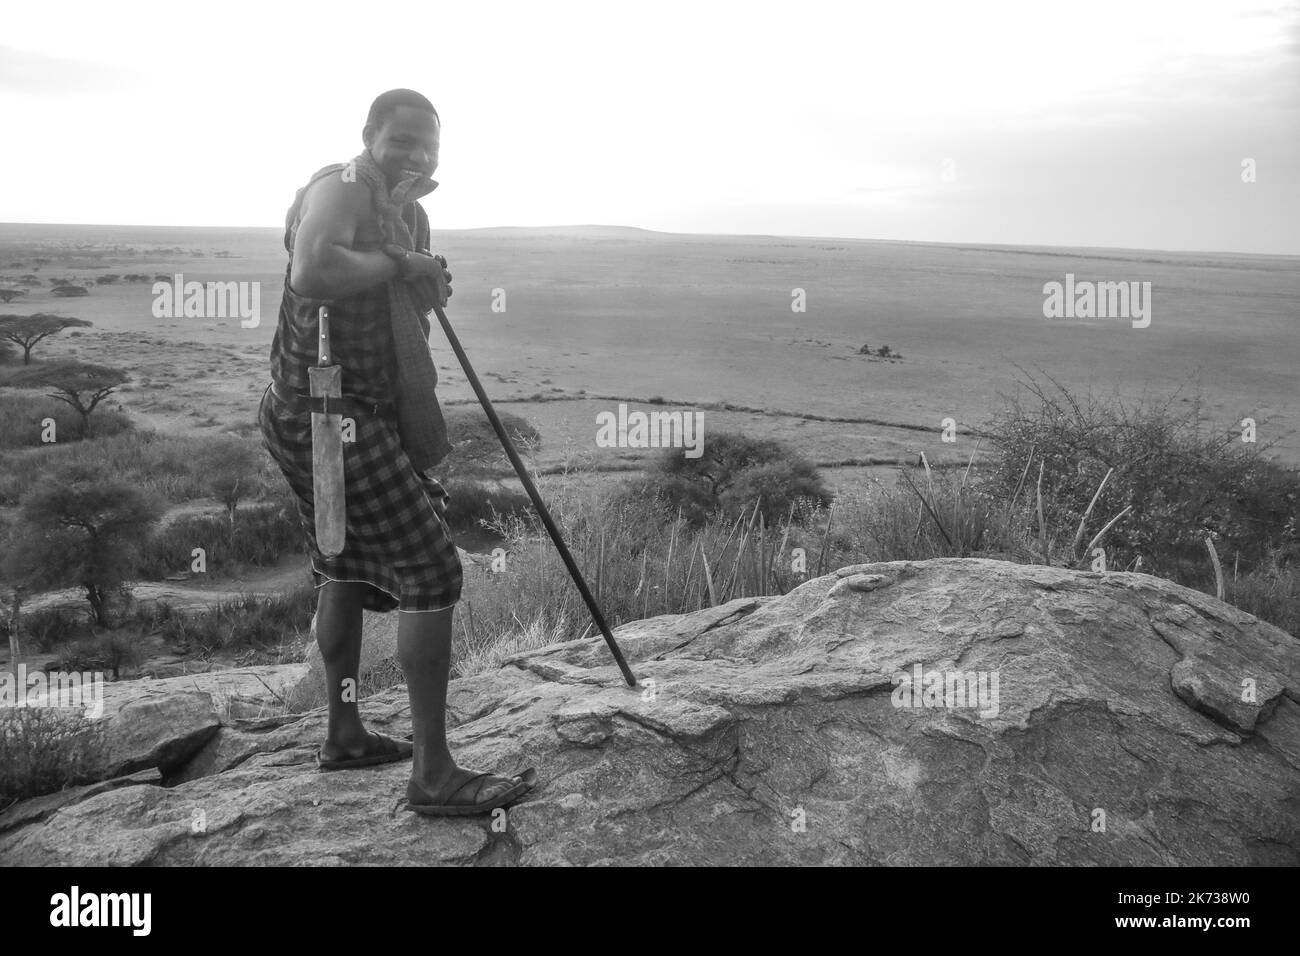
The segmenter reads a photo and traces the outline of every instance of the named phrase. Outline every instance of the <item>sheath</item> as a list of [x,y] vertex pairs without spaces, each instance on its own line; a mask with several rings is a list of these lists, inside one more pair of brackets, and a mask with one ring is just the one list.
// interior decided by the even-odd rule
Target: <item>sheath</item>
[[[451,497],[434,477],[415,470],[401,445],[396,418],[392,412],[354,415],[355,441],[343,441],[346,506],[346,538],[343,552],[325,559],[316,544],[313,499],[311,410],[294,410],[279,395],[309,393],[307,367],[316,364],[320,305],[329,305],[332,360],[342,367],[343,394],[365,402],[393,402],[396,377],[386,283],[342,299],[327,301],[298,295],[290,285],[290,268],[286,268],[283,294],[271,351],[271,384],[264,392],[257,417],[264,444],[293,490],[317,589],[330,581],[365,583],[363,608],[373,611],[423,612],[450,608],[460,599],[463,571],[453,537],[443,517]],[[301,199],[310,183],[300,193],[288,215],[285,242],[291,261]],[[311,179],[328,174],[329,166]]]

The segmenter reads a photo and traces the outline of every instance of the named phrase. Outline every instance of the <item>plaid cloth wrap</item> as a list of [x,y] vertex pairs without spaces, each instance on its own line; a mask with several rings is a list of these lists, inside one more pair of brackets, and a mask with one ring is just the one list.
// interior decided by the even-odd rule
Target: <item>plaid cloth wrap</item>
[[[443,516],[451,497],[436,479],[415,469],[403,447],[396,417],[368,415],[355,417],[355,441],[343,443],[346,496],[346,542],[342,554],[326,559],[316,546],[313,502],[311,412],[291,410],[268,386],[259,407],[258,422],[265,445],[294,492],[316,586],[332,581],[367,583],[362,606],[371,611],[428,611],[449,608],[460,599],[463,571],[453,538]],[[271,354],[272,383],[279,392],[308,393],[307,367],[317,363],[318,307],[327,303],[331,310],[331,341],[334,361],[343,367],[344,394],[368,401],[392,401],[396,377],[386,285],[381,285],[332,302],[300,296],[290,287],[288,269]],[[284,243],[291,254],[297,226],[297,213],[305,186],[290,212]],[[311,182],[343,167],[336,165],[316,173]]]

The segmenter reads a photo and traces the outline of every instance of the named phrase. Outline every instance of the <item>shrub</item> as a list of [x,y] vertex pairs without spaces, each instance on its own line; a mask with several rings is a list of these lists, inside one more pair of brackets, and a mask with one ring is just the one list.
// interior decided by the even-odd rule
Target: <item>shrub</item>
[[524,492],[506,487],[498,482],[491,486],[483,482],[457,477],[450,477],[440,482],[449,495],[448,508],[444,518],[451,530],[456,533],[482,530],[484,522],[489,522],[499,515],[519,514],[532,509],[531,501]]
[[63,647],[59,655],[57,669],[63,671],[106,671],[113,680],[120,680],[122,671],[139,665],[143,658],[139,647],[133,639],[119,632],[111,631],[72,641]]
[[[87,631],[86,615],[63,607],[52,607],[33,611],[21,610],[19,619],[20,645],[24,651],[49,652],[67,643]],[[0,641],[7,641],[10,635],[11,622],[9,612],[0,613]]]
[[1012,399],[989,427],[997,442],[984,476],[986,489],[996,497],[1008,499],[1031,461],[1025,493],[1033,496],[1041,464],[1046,523],[1068,534],[1079,525],[1096,491],[1106,481],[1083,536],[1083,541],[1127,507],[1132,510],[1111,529],[1105,542],[1109,566],[1128,568],[1141,556],[1142,569],[1202,589],[1214,580],[1203,541],[1213,533],[1226,563],[1237,563],[1249,573],[1272,551],[1290,551],[1300,545],[1296,522],[1300,509],[1300,474],[1264,457],[1264,448],[1240,442],[1238,433],[1208,430],[1197,402],[1181,413],[1173,408],[1179,396],[1129,405],[1120,400],[1076,396],[1052,379],[1048,385],[1031,378],[1024,383],[1031,397],[1028,403]]
[[704,443],[702,456],[687,458],[682,449],[666,448],[654,460],[641,492],[661,502],[671,514],[678,510],[694,526],[702,525],[714,510],[733,518],[748,512],[759,501],[759,511],[770,525],[785,517],[795,500],[807,499],[827,505],[832,498],[819,477],[813,464],[776,441],[750,438],[734,432],[713,432]]
[[17,707],[0,711],[0,804],[54,792],[69,786],[87,783],[96,779],[104,746],[104,723],[57,708]]
[[[449,410],[446,416],[448,439],[453,449],[441,466],[443,474],[450,478],[479,478],[513,472],[513,468],[486,414],[478,406],[464,406]],[[498,417],[522,458],[541,448],[541,439],[537,429],[516,414],[498,412]]]
[[[132,484],[152,499],[173,503],[207,496],[205,477],[194,464],[212,438],[163,435],[151,430],[133,430],[102,439],[97,430],[95,439],[22,450],[0,456],[0,505],[15,505],[22,494],[42,481],[41,473],[55,465],[82,464]],[[265,458],[263,468],[273,467]]]
[[147,631],[155,633],[180,650],[197,650],[208,653],[235,648],[250,648],[272,653],[284,643],[299,641],[309,629],[316,602],[315,587],[309,581],[280,595],[268,596],[250,594],[231,601],[220,602],[208,609],[191,611],[178,609],[162,601],[141,610],[138,620]]
[[723,513],[729,515],[741,515],[759,501],[759,511],[768,525],[774,525],[784,518],[795,499],[802,499],[825,504],[832,500],[813,464],[805,459],[799,458],[792,460],[769,461],[741,469],[730,484],[718,495],[718,504]]
[[[85,420],[66,403],[49,397],[28,392],[0,392],[0,448],[49,448],[60,443],[86,441]],[[131,431],[134,427],[128,416],[120,412],[101,410],[95,414],[94,439],[107,438]],[[42,423],[46,418],[53,419],[55,427],[53,444],[42,441],[44,428]]]
[[1276,554],[1272,554],[1244,575],[1234,576],[1229,568],[1225,568],[1225,599],[1239,608],[1296,636],[1300,636],[1300,567],[1281,563]]
[[139,573],[143,578],[156,580],[190,570],[193,560],[193,548],[203,548],[205,558],[205,573],[209,575],[228,573],[247,565],[266,567],[274,565],[285,555],[304,553],[304,542],[296,506],[284,501],[250,505],[240,508],[232,537],[229,519],[224,514],[188,515],[168,522],[154,532],[143,545]]

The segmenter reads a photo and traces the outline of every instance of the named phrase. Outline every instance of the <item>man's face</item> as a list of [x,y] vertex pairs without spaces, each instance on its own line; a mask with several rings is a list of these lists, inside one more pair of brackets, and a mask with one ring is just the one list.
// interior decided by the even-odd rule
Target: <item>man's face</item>
[[384,173],[391,187],[414,174],[430,178],[438,165],[440,129],[432,112],[411,106],[398,106],[379,128],[368,126],[363,130],[363,139],[376,163]]

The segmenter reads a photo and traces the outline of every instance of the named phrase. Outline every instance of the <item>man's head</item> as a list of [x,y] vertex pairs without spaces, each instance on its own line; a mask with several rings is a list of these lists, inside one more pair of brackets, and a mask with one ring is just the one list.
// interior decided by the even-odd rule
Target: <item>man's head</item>
[[390,184],[394,185],[414,173],[430,178],[438,165],[440,120],[432,104],[422,95],[412,90],[396,89],[381,94],[371,106],[363,132],[363,141]]

